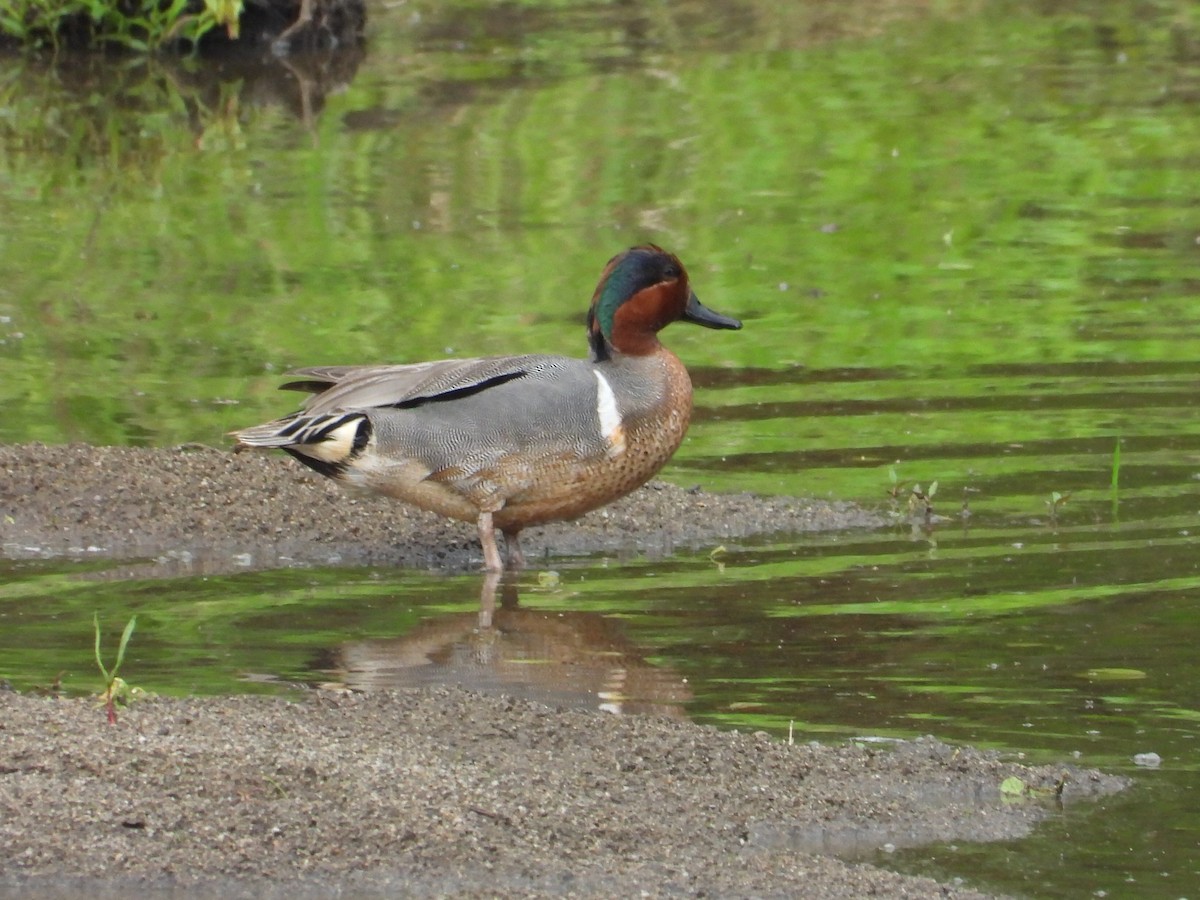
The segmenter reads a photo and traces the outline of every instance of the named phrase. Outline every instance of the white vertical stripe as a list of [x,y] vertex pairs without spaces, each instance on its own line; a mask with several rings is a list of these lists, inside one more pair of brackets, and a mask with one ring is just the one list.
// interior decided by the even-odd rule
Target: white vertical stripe
[[621,416],[614,393],[606,379],[600,371],[593,369],[598,383],[597,394],[597,411],[599,422],[600,436],[610,444],[610,453],[617,454],[624,452],[624,433]]

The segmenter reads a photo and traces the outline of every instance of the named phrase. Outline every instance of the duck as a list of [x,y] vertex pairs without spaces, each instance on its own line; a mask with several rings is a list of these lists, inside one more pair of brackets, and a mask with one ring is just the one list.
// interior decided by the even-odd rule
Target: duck
[[[354,492],[382,495],[446,517],[476,524],[486,573],[523,568],[520,532],[531,526],[574,519],[629,494],[658,473],[682,443],[691,418],[693,389],[686,367],[659,339],[659,331],[676,320],[715,329],[740,330],[742,322],[701,305],[679,258],[654,244],[642,244],[615,255],[603,269],[587,315],[587,358],[537,354],[439,360],[404,364],[322,366],[294,369],[281,389],[311,393],[298,411],[264,424],[231,432],[236,451],[277,449]],[[495,530],[505,537],[506,555],[502,563]]]

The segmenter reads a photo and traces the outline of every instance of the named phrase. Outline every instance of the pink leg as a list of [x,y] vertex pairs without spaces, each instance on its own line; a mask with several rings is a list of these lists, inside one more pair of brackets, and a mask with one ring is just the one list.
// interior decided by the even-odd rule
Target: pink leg
[[520,546],[519,535],[519,530],[504,531],[507,555],[507,568],[512,571],[517,571],[524,568],[525,564],[525,560]]
[[484,569],[489,572],[501,572],[503,567],[495,536],[492,512],[480,512],[477,522],[480,540],[484,558]]

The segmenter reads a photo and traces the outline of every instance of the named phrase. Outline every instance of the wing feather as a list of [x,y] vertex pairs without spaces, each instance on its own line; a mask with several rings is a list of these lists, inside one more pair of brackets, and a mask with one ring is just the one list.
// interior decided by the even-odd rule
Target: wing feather
[[444,360],[401,365],[311,367],[292,370],[286,374],[304,379],[283,385],[285,389],[309,391],[315,394],[302,405],[306,414],[322,414],[340,411],[412,406],[465,394],[524,376],[550,362],[548,357],[528,356]]

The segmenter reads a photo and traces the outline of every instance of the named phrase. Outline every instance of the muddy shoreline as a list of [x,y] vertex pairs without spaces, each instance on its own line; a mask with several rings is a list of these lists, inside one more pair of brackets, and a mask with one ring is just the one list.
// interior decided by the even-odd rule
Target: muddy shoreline
[[[451,571],[477,571],[482,560],[476,530],[472,524],[451,521],[378,497],[353,497],[281,454],[232,453],[227,449],[198,446],[159,449],[29,444],[0,446],[0,554],[12,558],[68,556],[140,558],[187,554],[196,565],[265,568],[286,565],[380,565]],[[554,559],[597,554],[663,556],[678,552],[699,552],[755,535],[880,527],[887,523],[881,514],[849,503],[717,493],[655,481],[620,501],[575,520],[522,531],[522,545],[531,565]]]
[[[454,688],[426,687],[400,691],[308,691],[291,697],[160,698],[134,703],[113,726],[92,699],[40,697],[0,689],[0,891],[43,897],[205,896],[306,898],[336,895],[547,896],[980,897],[973,887],[896,874],[879,866],[879,848],[1018,837],[1064,804],[1098,800],[1124,786],[1120,779],[1066,766],[1028,768],[993,754],[927,740],[883,745],[788,744],[763,734],[732,733],[660,717],[616,716]],[[389,564],[458,571],[477,567],[480,549],[471,528],[378,500],[350,500],[288,460],[201,448],[147,449],[29,445],[0,447],[0,557],[72,556],[180,558],[204,567]],[[531,558],[707,551],[757,534],[882,526],[883,516],[849,504],[717,494],[658,483],[577,522],[530,530],[523,541]],[[1012,774],[1039,792],[1014,803],[1001,800],[1000,783]]]

